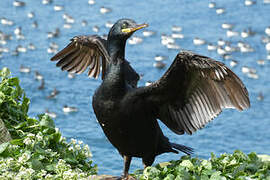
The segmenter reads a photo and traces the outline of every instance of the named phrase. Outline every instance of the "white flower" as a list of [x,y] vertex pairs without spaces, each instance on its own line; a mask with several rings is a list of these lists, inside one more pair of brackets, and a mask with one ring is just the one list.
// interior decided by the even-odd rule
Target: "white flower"
[[71,143],[75,145],[77,142],[78,141],[72,138],[71,139]]
[[45,176],[47,173],[47,171],[42,169],[40,172],[41,177],[42,176]]
[[33,143],[35,141],[32,140],[28,137],[24,139],[23,142],[24,144],[29,145]]
[[28,152],[25,152],[19,157],[18,162],[20,162],[20,163],[28,161],[31,157],[31,153],[27,151]]
[[29,168],[24,171],[29,175],[33,174],[35,171],[31,168]]
[[42,141],[43,139],[42,133],[40,132],[38,132],[36,136],[36,137],[38,141]]
[[52,179],[54,177],[50,174],[47,174],[45,177],[45,179]]
[[67,149],[70,151],[73,151],[74,150],[73,146],[71,146]]
[[76,150],[80,150],[81,148],[81,146],[77,144],[76,143],[75,148]]
[[56,133],[60,132],[59,131],[59,128],[55,128]]
[[84,155],[88,158],[91,158],[92,157],[92,153],[90,151],[86,151],[85,153],[84,151]]
[[66,140],[66,138],[62,136],[61,135],[60,140],[61,142],[65,142]]
[[51,153],[52,151],[52,149],[47,149],[45,150],[47,153]]
[[83,150],[88,151],[90,150],[88,145],[86,145],[88,144],[84,145]]
[[16,175],[15,179],[31,179],[31,175],[35,172],[34,170],[30,168],[26,169],[26,168],[22,166],[19,171],[20,172]]
[[7,158],[5,161],[7,166],[9,166],[12,162],[14,159],[12,158]]
[[79,145],[83,144],[83,141],[79,140],[78,143]]
[[66,179],[75,179],[77,175],[76,173],[72,172],[72,169],[68,169],[70,170],[64,172],[63,174],[63,178]]
[[30,133],[26,135],[28,136],[26,137],[30,137],[34,138],[36,136],[32,133]]

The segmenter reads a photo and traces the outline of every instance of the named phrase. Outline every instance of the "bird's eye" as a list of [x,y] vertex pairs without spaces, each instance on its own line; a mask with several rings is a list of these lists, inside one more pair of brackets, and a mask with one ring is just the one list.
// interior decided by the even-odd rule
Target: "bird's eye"
[[126,29],[127,27],[127,23],[123,23],[122,28],[122,29]]

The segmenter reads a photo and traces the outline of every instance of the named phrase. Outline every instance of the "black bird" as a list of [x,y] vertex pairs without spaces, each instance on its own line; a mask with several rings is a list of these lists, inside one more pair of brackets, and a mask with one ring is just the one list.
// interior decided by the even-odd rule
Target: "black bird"
[[225,108],[234,108],[242,111],[250,106],[248,93],[244,85],[238,77],[228,68],[224,64],[207,57],[203,56],[187,51],[183,51],[178,53],[173,62],[165,74],[157,81],[146,87],[137,87],[137,83],[139,76],[133,69],[125,58],[125,47],[127,39],[136,31],[147,26],[147,24],[138,25],[133,20],[127,19],[119,19],[110,30],[106,40],[97,35],[89,36],[77,36],[71,39],[71,43],[50,59],[53,61],[59,60],[57,64],[63,70],[79,74],[89,67],[89,71],[88,76],[97,78],[102,68],[102,83],[95,92],[92,103],[97,118],[105,134],[109,140],[124,158],[124,177],[127,178],[130,164],[132,157],[141,157],[145,167],[152,165],[156,156],[166,152],[171,152],[178,153],[177,149],[187,154],[192,154],[192,148],[169,142],[168,138],[164,136],[158,123],[157,119],[161,120],[164,124],[174,132],[180,135],[186,133],[190,135],[199,129],[203,128],[206,124],[214,118]]

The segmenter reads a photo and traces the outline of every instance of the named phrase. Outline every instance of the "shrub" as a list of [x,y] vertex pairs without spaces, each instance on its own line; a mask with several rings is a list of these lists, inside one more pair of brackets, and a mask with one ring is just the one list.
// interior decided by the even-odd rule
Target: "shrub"
[[19,85],[19,79],[15,77],[10,77],[10,72],[7,68],[3,68],[0,72],[1,81],[0,86],[0,120],[3,121],[11,136],[12,140],[1,144],[0,147],[0,179],[83,179],[97,173],[97,165],[92,165],[91,154],[88,145],[84,145],[81,141],[77,141],[73,139],[68,143],[55,126],[54,122],[51,118],[44,114],[38,116],[38,119],[29,117],[27,114],[30,101],[25,95],[25,93]]
[[180,160],[176,161],[171,161],[168,163],[163,163],[159,164],[154,167],[148,167],[142,171],[143,170],[135,172],[136,177],[141,180],[206,180],[258,180],[270,180],[270,163],[269,159],[264,161],[260,158],[253,152],[247,155],[237,149],[233,154],[223,154],[219,157],[216,157],[212,152],[211,159],[207,160],[196,158],[191,158],[188,156],[183,156]]

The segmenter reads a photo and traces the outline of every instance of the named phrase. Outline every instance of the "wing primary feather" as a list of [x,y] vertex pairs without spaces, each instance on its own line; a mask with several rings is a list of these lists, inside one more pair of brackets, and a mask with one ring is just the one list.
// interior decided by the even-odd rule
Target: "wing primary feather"
[[206,114],[204,110],[204,106],[203,102],[201,98],[201,96],[198,90],[195,92],[195,96],[193,97],[195,97],[197,101],[195,102],[198,102],[199,106],[200,115],[202,116],[202,124],[204,124],[204,120],[207,118]]
[[90,65],[90,69],[91,69],[95,66],[96,60],[95,62],[96,51],[95,53],[92,49],[89,53],[90,53],[91,62]]
[[69,63],[61,67],[63,68],[60,69],[65,70],[69,70],[73,68],[73,67],[77,67],[76,66],[80,61],[80,57],[79,59],[80,55],[80,51],[77,51],[76,54],[75,54],[71,57],[69,58],[72,59]]
[[203,116],[201,115],[202,111],[201,113],[199,102],[198,103],[195,97],[194,98],[195,94],[194,93],[191,97],[191,100],[194,105],[192,106],[195,110],[196,108],[196,114],[198,118],[198,122],[200,127],[200,129],[203,124]]
[[76,72],[74,73],[80,74],[85,70],[88,65],[88,59],[87,61],[88,56],[86,52],[82,57],[81,60],[80,65],[79,63],[77,69],[76,67]]
[[187,123],[186,121],[188,128],[189,126],[190,131],[192,132],[196,131],[196,129],[192,123],[193,118],[192,117],[186,106],[183,108],[183,111],[185,115],[187,118]]
[[81,51],[75,51],[75,52],[70,55],[71,56],[66,56],[63,60],[66,59],[64,60],[66,61],[61,62],[62,60],[57,63],[56,65],[59,67],[63,67],[60,69],[65,70],[66,70],[66,68],[75,62],[76,62],[76,58],[79,56],[80,52]]
[[85,53],[81,53],[79,56],[79,57],[76,58],[76,64],[72,66],[74,67],[69,68],[68,71],[73,73],[77,73],[78,69],[82,69],[81,68],[84,64],[86,62],[83,62],[84,57],[86,54]]
[[189,114],[191,118],[190,119],[190,123],[193,127],[195,132],[198,128],[199,130],[199,127],[197,123],[198,121],[194,111],[190,103],[190,100],[189,103],[186,104],[186,113],[190,113]]
[[97,64],[95,68],[95,72],[94,77],[95,78],[97,79],[100,72],[100,68],[101,56],[99,56],[97,60]]
[[184,122],[183,118],[180,113],[179,114],[176,110],[170,109],[170,112],[175,116],[173,117],[177,117],[177,121],[176,121],[179,127],[181,127],[181,129],[185,131],[186,132],[187,132],[186,127],[186,125],[185,127],[183,120]]
[[97,53],[95,53],[92,59],[94,63],[92,64],[91,62],[91,65],[93,65],[90,69],[88,75],[89,77],[93,77],[95,73],[95,69],[97,62],[97,55],[98,57]]
[[78,71],[79,74],[85,71],[87,67],[88,67],[91,61],[90,62],[90,57],[87,53],[86,55],[82,61],[86,62],[85,63],[83,67],[80,71]]
[[194,102],[192,98],[189,99],[190,104],[190,108],[192,109],[195,122],[194,122],[196,126],[196,129],[200,129],[200,119],[198,111]]
[[200,88],[198,88],[198,92],[200,95],[201,103],[202,101],[203,105],[202,110],[205,116],[204,123],[205,125],[208,120],[210,115],[208,112],[208,106],[205,99],[204,95]]
[[184,113],[182,109],[178,109],[180,110],[175,112],[180,115],[182,120],[183,121],[180,121],[183,126],[185,131],[189,134],[190,134],[191,136],[192,132],[188,126],[188,120]]
[[76,50],[77,50],[77,49],[74,42],[70,42],[66,47],[51,58],[51,61],[55,61],[63,58]]

